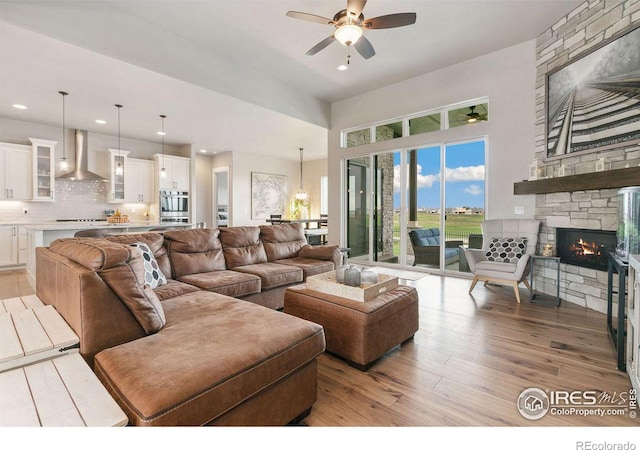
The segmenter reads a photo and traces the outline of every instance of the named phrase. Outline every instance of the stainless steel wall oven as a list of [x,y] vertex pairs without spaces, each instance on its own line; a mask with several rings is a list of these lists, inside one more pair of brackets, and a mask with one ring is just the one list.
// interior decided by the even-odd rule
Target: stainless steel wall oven
[[189,194],[185,191],[179,191],[161,190],[159,194],[160,223],[188,223],[190,219],[189,214]]

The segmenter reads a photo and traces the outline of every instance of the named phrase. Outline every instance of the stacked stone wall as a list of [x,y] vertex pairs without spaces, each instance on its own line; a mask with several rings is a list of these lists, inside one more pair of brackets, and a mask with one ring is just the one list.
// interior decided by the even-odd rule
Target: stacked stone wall
[[[561,164],[573,174],[585,174],[594,172],[596,161],[604,156],[611,164],[611,169],[640,165],[640,149],[637,143],[611,149],[583,151],[546,159],[546,79],[548,74],[594,49],[608,39],[632,27],[640,25],[640,0],[591,0],[583,3],[537,38],[536,50],[537,68],[536,91],[536,149],[535,158],[544,162],[545,174],[556,177]],[[555,232],[557,227],[592,229],[597,230],[615,230],[617,226],[617,190],[596,190],[590,191],[566,192],[536,195],[535,217],[542,221],[537,253],[541,254],[544,244],[555,245]],[[606,272],[569,265],[561,264],[561,279],[560,283],[561,297],[565,300],[606,313],[608,285]],[[552,263],[541,267],[536,267],[534,273],[536,287],[550,294],[556,294],[556,273]]]

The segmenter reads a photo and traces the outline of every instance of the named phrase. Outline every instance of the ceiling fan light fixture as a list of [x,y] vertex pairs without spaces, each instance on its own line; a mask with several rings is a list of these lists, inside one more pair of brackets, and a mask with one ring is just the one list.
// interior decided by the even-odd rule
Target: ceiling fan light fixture
[[475,117],[469,117],[467,120],[468,123],[473,123],[477,121],[477,118]]
[[355,44],[363,34],[363,31],[361,27],[356,25],[351,24],[347,24],[342,26],[338,28],[334,34],[334,36],[342,45],[349,46]]

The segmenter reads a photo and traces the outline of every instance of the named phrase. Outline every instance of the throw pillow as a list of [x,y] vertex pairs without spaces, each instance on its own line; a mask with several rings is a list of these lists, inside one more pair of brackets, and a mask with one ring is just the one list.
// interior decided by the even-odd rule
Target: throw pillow
[[144,284],[154,289],[162,285],[167,284],[167,279],[160,269],[151,249],[145,242],[137,242],[129,245],[139,250],[142,257],[144,272]]
[[525,253],[527,242],[527,238],[493,238],[490,243],[488,250],[485,255],[487,260],[491,261],[509,263],[517,263],[518,261]]
[[99,271],[99,274],[107,284],[126,306],[147,334],[156,333],[165,326],[166,320],[161,303],[155,292],[144,280],[144,263],[140,252],[133,251],[131,257],[127,262]]

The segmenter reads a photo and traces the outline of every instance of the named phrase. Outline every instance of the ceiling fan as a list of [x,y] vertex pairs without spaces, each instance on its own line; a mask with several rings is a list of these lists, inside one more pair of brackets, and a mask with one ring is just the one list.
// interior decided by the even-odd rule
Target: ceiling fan
[[470,112],[464,115],[459,115],[463,118],[469,123],[473,123],[479,121],[486,121],[487,119],[487,114],[480,114],[476,112],[475,111],[476,105],[469,107],[470,111]]
[[362,11],[366,4],[367,0],[347,0],[347,8],[336,13],[332,19],[327,18],[312,14],[294,11],[288,11],[286,15],[293,18],[329,25],[333,25],[336,29],[332,35],[323,40],[307,51],[305,55],[314,55],[328,46],[336,40],[346,46],[352,46],[367,60],[376,54],[371,42],[363,34],[364,30],[394,28],[414,24],[416,20],[416,13],[401,13],[391,14],[369,19],[365,19]]

